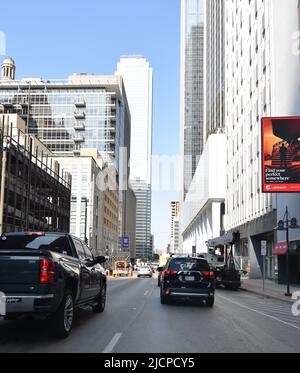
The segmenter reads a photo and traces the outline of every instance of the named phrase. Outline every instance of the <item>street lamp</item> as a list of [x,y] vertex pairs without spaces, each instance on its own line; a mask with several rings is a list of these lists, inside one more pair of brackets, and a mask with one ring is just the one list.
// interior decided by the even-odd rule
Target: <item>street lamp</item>
[[286,255],[286,266],[287,286],[287,292],[284,296],[291,297],[292,295],[290,291],[290,281],[289,260],[290,255],[289,234],[289,229],[300,229],[300,226],[299,226],[296,218],[289,219],[289,216],[288,207],[286,207],[286,211],[283,220],[278,221],[277,231],[286,231],[287,250]]
[[83,196],[81,202],[85,204],[85,219],[84,234],[85,242],[88,246],[87,230],[87,209],[89,201],[88,198],[84,197]]

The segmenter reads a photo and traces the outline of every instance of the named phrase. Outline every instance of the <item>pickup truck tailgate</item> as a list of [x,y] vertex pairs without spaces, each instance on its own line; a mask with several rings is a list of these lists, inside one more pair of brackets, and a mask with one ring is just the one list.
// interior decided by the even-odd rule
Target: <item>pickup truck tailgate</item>
[[6,252],[0,251],[0,285],[7,284],[11,285],[16,284],[37,284],[39,281],[40,266],[39,257],[39,253],[35,252],[22,252],[18,251],[14,252]]

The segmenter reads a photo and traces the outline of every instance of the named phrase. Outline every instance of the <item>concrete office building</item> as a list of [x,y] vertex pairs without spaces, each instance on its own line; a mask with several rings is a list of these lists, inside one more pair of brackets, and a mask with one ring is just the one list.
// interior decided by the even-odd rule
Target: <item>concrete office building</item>
[[63,170],[58,162],[51,159],[52,153],[33,135],[26,135],[26,124],[17,114],[2,114],[0,118],[0,228],[0,234],[4,232],[25,231],[54,231],[69,232],[71,188],[71,175]]
[[[70,228],[70,233],[86,242],[98,255],[103,254],[103,226],[104,196],[103,192],[97,186],[97,179],[101,170],[94,158],[90,156],[81,156],[79,157],[57,157],[53,159],[58,161],[63,169],[72,174],[72,188],[71,205]],[[112,243],[118,242],[118,235],[116,231],[116,236]],[[115,214],[118,215],[118,209]],[[112,245],[112,248],[117,248]]]
[[[271,279],[279,278],[280,283],[286,281],[285,262],[285,255],[276,255],[276,245],[285,241],[284,233],[274,231],[278,221],[283,218],[287,205],[291,214],[300,220],[300,202],[298,194],[287,194],[281,195],[263,194],[261,190],[261,117],[291,116],[300,114],[300,76],[299,41],[297,37],[299,30],[299,0],[283,1],[279,0],[225,1],[225,51],[226,80],[225,89],[227,152],[226,223],[227,239],[222,241],[226,244],[232,240],[232,233],[239,233],[240,241],[235,244],[235,254],[240,258],[241,266],[249,268],[251,278],[261,278],[262,272],[261,240],[266,240],[268,248],[266,263],[266,276]],[[300,283],[300,264],[299,255],[293,255],[291,262],[291,281]],[[292,230],[291,240],[296,246],[300,236],[299,230]],[[284,28],[280,26],[284,19]]]
[[171,252],[173,253],[177,253],[179,252],[180,232],[179,227],[180,207],[180,202],[178,201],[171,201],[171,240],[170,238]]
[[131,186],[136,196],[136,205],[137,209],[136,216],[136,254],[138,258],[151,257],[153,253],[150,245],[151,235],[151,169],[152,147],[152,123],[153,71],[148,61],[143,56],[123,56],[118,64],[116,74],[122,76],[124,83],[131,115],[131,133],[130,180]]
[[208,0],[204,2],[203,18],[204,38],[203,88],[204,104],[205,110],[203,116],[203,151],[199,159],[196,170],[184,201],[181,214],[182,250],[186,253],[202,253],[207,251],[207,242],[216,235],[220,236],[224,231],[224,220],[222,214],[224,207],[225,195],[226,141],[224,125],[225,121],[224,84],[225,83],[224,64],[224,28],[225,24],[224,15],[224,0]]

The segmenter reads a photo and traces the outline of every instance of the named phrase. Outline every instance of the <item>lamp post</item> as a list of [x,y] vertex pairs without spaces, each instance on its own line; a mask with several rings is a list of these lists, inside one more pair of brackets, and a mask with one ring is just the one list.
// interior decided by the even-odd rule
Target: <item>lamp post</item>
[[83,196],[82,201],[85,205],[85,218],[84,235],[85,242],[88,246],[87,230],[87,209],[89,201],[88,198],[84,197]]
[[289,297],[293,296],[292,295],[290,291],[290,264],[289,266],[290,260],[290,254],[289,233],[289,229],[300,229],[300,226],[298,226],[298,223],[296,218],[289,219],[289,216],[288,207],[286,207],[286,211],[283,220],[278,221],[278,225],[277,230],[280,231],[286,231],[286,240],[287,244],[286,259],[286,266],[287,286],[287,291],[285,295],[285,296]]

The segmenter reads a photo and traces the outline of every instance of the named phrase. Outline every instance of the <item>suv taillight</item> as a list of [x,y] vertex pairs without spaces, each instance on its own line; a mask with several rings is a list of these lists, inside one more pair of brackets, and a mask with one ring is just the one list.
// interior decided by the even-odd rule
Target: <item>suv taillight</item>
[[42,259],[44,260],[40,260],[40,284],[50,284],[54,282],[54,277],[55,273],[54,268],[54,264],[52,260],[48,260]]
[[162,273],[166,276],[173,276],[177,274],[177,271],[171,271],[167,270]]
[[213,279],[215,278],[214,272],[210,271],[206,271],[208,272],[202,272],[202,275],[205,277]]

